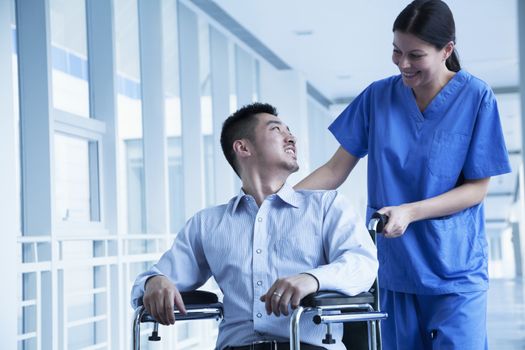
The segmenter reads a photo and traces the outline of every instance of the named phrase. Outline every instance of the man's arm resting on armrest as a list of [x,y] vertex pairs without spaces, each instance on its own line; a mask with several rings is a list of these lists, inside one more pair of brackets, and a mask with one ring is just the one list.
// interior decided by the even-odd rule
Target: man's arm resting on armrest
[[316,277],[309,273],[300,273],[300,274],[284,278],[277,279],[269,289],[260,299],[261,301],[265,302],[266,313],[269,315],[273,312],[276,316],[280,316],[281,312],[284,316],[289,316],[289,304],[293,309],[297,308],[301,300],[306,296],[319,290],[319,284]]
[[182,314],[186,314],[186,310],[180,293],[176,287],[167,277],[160,275],[152,276],[146,281],[144,289],[143,304],[147,311],[161,324],[166,325],[174,324],[175,320],[173,309],[175,304]]

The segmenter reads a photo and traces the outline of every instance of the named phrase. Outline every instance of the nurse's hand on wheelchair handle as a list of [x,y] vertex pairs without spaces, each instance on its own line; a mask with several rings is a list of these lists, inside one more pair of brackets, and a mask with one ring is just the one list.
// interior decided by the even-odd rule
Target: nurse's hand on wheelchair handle
[[264,295],[261,296],[260,300],[265,303],[265,308],[268,315],[273,313],[277,316],[283,315],[288,316],[289,314],[289,306],[290,304],[293,310],[299,306],[301,299],[310,294],[318,291],[319,286],[317,280],[311,275],[305,273],[283,278],[277,279]]
[[404,204],[399,206],[392,206],[384,207],[377,211],[378,213],[386,215],[388,217],[388,221],[381,233],[387,238],[394,238],[402,236],[405,232],[409,224],[413,221],[411,206]]
[[143,303],[146,311],[156,319],[160,323],[164,325],[170,325],[175,323],[175,318],[173,310],[175,305],[182,314],[186,314],[186,310],[180,293],[176,287],[168,278],[159,275],[149,278],[146,284],[143,299]]

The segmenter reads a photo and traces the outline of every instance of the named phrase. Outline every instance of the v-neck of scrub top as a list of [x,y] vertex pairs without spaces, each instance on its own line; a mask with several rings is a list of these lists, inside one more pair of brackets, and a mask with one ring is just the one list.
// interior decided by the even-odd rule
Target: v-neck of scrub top
[[429,103],[423,112],[419,108],[417,105],[416,99],[411,87],[406,86],[403,82],[403,88],[405,97],[410,103],[411,115],[416,119],[416,122],[422,122],[427,119],[432,119],[440,116],[442,112],[443,107],[446,103],[450,104],[452,99],[451,97],[458,92],[467,80],[467,75],[462,69],[456,73]]

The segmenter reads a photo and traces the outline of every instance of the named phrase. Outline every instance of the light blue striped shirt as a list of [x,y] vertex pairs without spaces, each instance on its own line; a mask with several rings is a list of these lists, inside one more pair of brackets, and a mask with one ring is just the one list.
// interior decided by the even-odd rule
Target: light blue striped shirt
[[[378,265],[376,257],[376,250],[363,221],[343,196],[335,191],[296,191],[286,183],[277,194],[268,196],[259,208],[252,196],[246,194],[242,191],[226,204],[202,210],[189,220],[177,236],[173,245],[150,270],[138,276],[132,290],[132,306],[137,307],[144,292],[144,283],[149,276],[161,274],[167,276],[181,292],[197,289],[213,276],[224,294],[224,318],[219,326],[218,349],[228,346],[250,344],[255,341],[273,339],[289,341],[289,316],[266,315],[264,304],[259,299],[277,279],[305,272],[312,274],[319,280],[320,290],[332,290],[354,295],[369,289],[375,279]],[[320,343],[327,327],[315,325],[309,317],[302,317],[300,326],[301,341],[333,349],[345,349],[341,342],[342,326],[337,324],[333,330],[334,337],[339,340],[333,346]]]

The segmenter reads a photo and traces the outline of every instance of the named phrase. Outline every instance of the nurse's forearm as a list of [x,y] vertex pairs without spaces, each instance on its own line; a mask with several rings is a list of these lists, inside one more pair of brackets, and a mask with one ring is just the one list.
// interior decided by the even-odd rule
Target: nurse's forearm
[[408,203],[404,205],[408,208],[410,212],[411,222],[426,219],[440,217],[453,214],[462,210],[478,204],[483,201],[486,195],[490,178],[473,180],[466,180],[464,184],[438,196],[417,202]]
[[349,153],[340,146],[338,149],[329,161],[317,169],[293,187],[296,189],[302,189],[325,190],[336,189],[344,182],[359,160],[360,159]]

